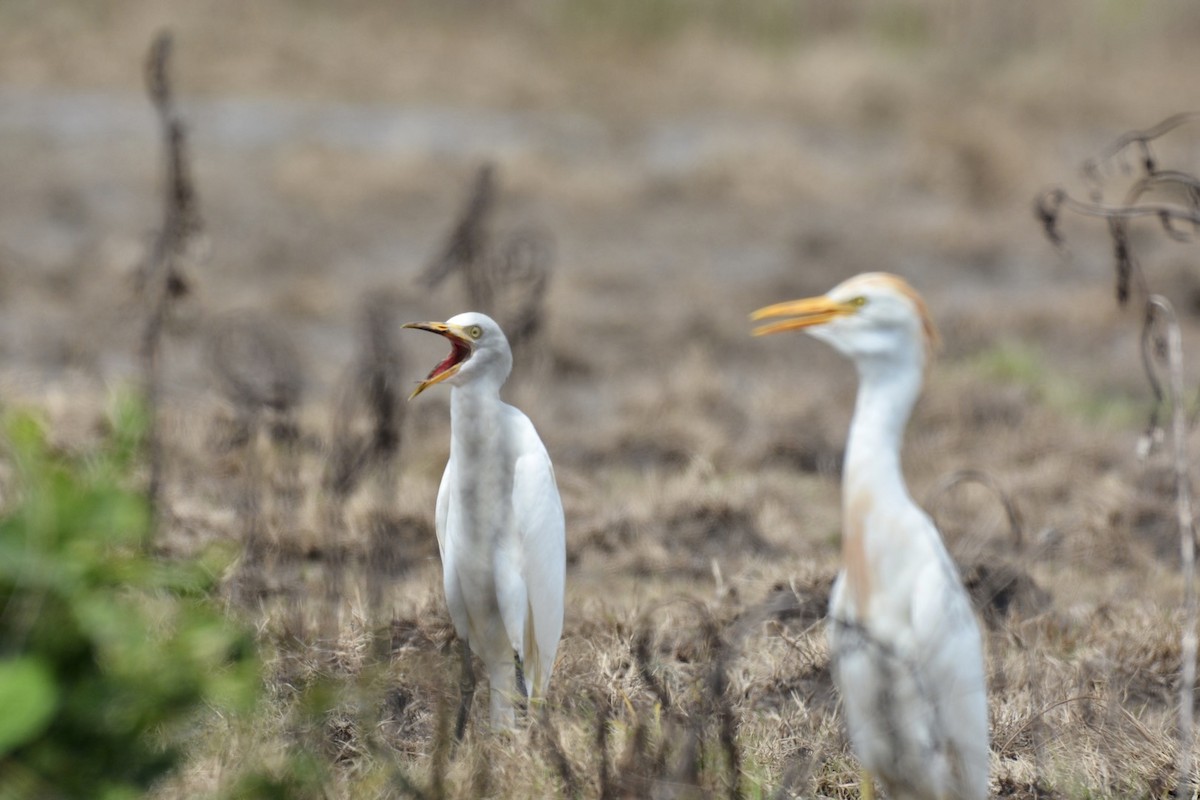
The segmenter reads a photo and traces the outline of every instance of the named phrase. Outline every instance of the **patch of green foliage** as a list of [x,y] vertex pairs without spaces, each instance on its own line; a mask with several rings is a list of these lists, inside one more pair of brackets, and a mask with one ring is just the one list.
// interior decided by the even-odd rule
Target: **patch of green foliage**
[[145,496],[132,485],[145,417],[135,402],[118,403],[106,441],[83,456],[58,453],[49,445],[43,427],[32,414],[10,414],[4,419],[5,459],[14,474],[0,517],[0,758],[0,798],[137,798],[181,762],[181,746],[209,707],[234,712],[252,707],[262,684],[251,632],[223,616],[212,597],[223,559],[169,560],[148,554],[151,515]]
[[1133,427],[1144,421],[1147,406],[1143,400],[1120,392],[1087,386],[1065,374],[1055,371],[1046,361],[1044,353],[1033,345],[1013,340],[1003,340],[977,354],[970,360],[970,368],[990,380],[1000,383],[1014,384],[1028,388],[1038,400],[1053,409],[1088,423],[1114,427]]

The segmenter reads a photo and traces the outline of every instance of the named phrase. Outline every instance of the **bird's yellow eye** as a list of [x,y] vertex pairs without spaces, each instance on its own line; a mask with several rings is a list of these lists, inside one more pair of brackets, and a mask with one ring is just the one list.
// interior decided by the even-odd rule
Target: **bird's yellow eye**
[[861,307],[867,304],[867,298],[863,296],[858,296],[849,301],[849,305],[856,307]]
[[469,328],[467,332],[474,339],[479,339],[482,335],[483,332],[481,327],[478,325],[474,325]]

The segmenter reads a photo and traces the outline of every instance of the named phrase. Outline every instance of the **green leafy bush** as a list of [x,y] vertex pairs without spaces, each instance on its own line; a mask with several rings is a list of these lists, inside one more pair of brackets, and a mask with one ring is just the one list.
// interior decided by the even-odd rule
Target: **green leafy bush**
[[252,705],[260,688],[259,667],[250,633],[224,617],[210,598],[221,564],[210,560],[187,562],[158,558],[146,553],[151,514],[143,494],[131,486],[144,418],[135,404],[119,403],[104,444],[82,457],[54,452],[36,418],[24,413],[5,419],[6,461],[13,472],[0,519],[0,798],[136,798],[180,761],[179,747],[206,705],[236,710]]

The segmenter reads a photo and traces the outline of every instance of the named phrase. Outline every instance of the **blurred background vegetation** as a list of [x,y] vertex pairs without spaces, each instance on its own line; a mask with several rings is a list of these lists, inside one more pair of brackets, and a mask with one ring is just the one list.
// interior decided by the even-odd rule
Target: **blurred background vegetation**
[[92,797],[105,798],[137,797],[180,763],[180,747],[205,714],[240,713],[253,707],[262,686],[252,631],[228,618],[214,592],[230,554],[215,550],[202,559],[168,561],[151,554],[148,505],[138,484],[140,433],[145,416],[135,400],[125,395],[116,402],[102,445],[88,452],[68,455],[51,448],[36,414],[9,411],[5,419],[5,462],[16,474],[6,486],[6,504],[0,524],[0,697],[5,710],[0,728],[0,785],[4,798]]

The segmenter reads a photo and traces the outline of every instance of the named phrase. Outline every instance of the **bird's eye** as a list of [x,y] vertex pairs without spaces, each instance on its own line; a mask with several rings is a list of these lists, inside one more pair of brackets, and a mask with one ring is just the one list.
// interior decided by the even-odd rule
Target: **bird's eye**
[[472,338],[477,340],[481,337],[483,332],[481,326],[475,325],[469,328],[467,332]]
[[849,301],[849,305],[856,307],[861,307],[867,304],[867,298],[863,296],[858,296]]

